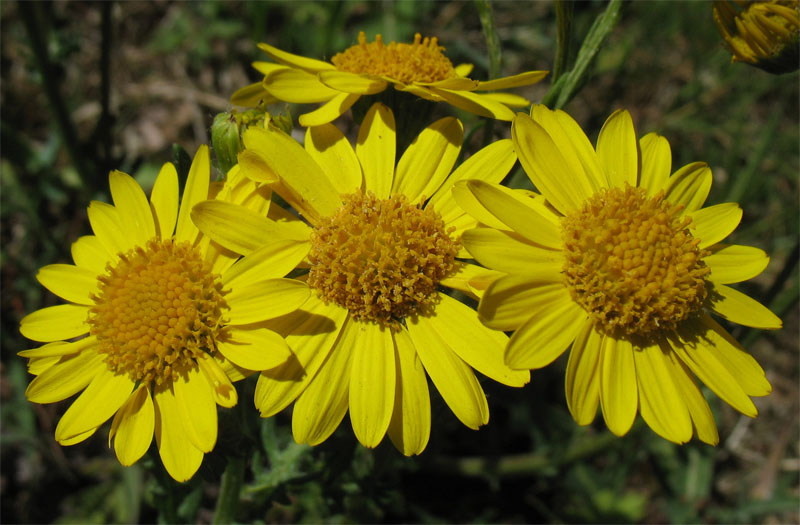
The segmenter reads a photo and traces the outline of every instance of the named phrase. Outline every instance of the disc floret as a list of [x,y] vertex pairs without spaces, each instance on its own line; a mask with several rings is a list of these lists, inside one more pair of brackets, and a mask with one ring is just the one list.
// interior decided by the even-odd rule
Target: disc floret
[[565,282],[573,299],[588,312],[596,327],[610,335],[646,335],[663,330],[671,330],[702,308],[708,295],[706,280],[710,270],[701,259],[709,253],[699,248],[699,239],[694,237],[689,230],[691,218],[680,214],[682,207],[665,201],[663,192],[649,198],[644,189],[628,187],[602,190],[586,201],[581,209],[563,218],[562,228],[566,259],[563,269]]
[[422,37],[417,33],[412,44],[391,42],[386,46],[380,34],[376,35],[374,42],[367,43],[365,33],[360,31],[358,38],[359,43],[332,57],[331,61],[340,71],[386,77],[404,84],[419,82],[429,83],[447,79],[457,76],[452,63],[442,52],[445,47],[439,46],[437,37]]
[[343,206],[334,214],[323,219],[312,234],[309,258],[312,264],[307,283],[325,300],[333,302],[349,310],[356,319],[393,326],[409,315],[424,314],[436,301],[438,283],[453,272],[460,243],[451,239],[441,217],[432,209],[410,204],[404,195],[396,195],[386,199],[379,199],[372,193],[359,192],[342,196]]
[[222,333],[223,313],[227,308],[219,275],[213,274],[209,264],[203,260],[198,250],[186,242],[176,243],[171,240],[154,240],[119,255],[117,262],[107,266],[105,275],[99,277],[99,291],[92,296],[94,303],[89,315],[90,333],[98,338],[99,349],[111,371],[128,374],[133,381],[154,382],[159,385],[176,379],[180,373],[195,365],[194,361],[201,354],[215,352],[215,341]]

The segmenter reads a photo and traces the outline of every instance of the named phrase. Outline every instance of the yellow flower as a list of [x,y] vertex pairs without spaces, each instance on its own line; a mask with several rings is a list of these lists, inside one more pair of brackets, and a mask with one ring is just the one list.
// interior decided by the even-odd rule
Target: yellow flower
[[223,245],[244,252],[255,247],[248,239],[251,230],[270,231],[298,241],[275,251],[275,258],[300,267],[311,267],[305,278],[314,292],[302,309],[267,325],[285,336],[295,356],[285,365],[260,373],[254,400],[263,417],[274,415],[296,400],[293,412],[293,432],[296,442],[317,445],[329,437],[348,411],[355,435],[364,446],[376,447],[387,432],[397,448],[406,455],[422,453],[429,439],[431,420],[427,373],[456,417],[473,430],[489,421],[488,403],[473,368],[490,378],[510,386],[521,387],[529,381],[529,371],[512,371],[502,362],[507,335],[483,327],[473,309],[437,289],[442,285],[470,291],[466,281],[495,274],[461,262],[460,232],[477,224],[452,201],[450,189],[457,180],[501,181],[516,161],[510,139],[501,140],[479,151],[451,173],[462,146],[463,126],[450,116],[426,127],[396,163],[394,115],[387,107],[376,103],[367,112],[354,149],[335,126],[327,124],[306,130],[305,148],[278,129],[248,129],[244,136],[245,150],[239,157],[241,172],[256,181],[267,182],[311,224],[285,219],[281,224],[225,202],[199,203],[192,214],[198,226]]
[[[193,204],[209,198],[210,166],[208,148],[203,145],[194,158],[180,205],[177,173],[172,163],[162,166],[149,202],[135,180],[122,172],[111,172],[109,179],[114,206],[95,201],[87,209],[94,235],[81,237],[71,246],[75,265],[57,264],[42,267],[36,277],[44,287],[69,302],[33,312],[21,320],[20,332],[27,338],[49,344],[18,353],[30,359],[29,371],[36,376],[25,392],[31,402],[50,403],[63,400],[81,391],[59,422],[54,435],[61,445],[71,445],[85,440],[114,415],[110,433],[119,461],[125,466],[133,464],[148,450],[154,434],[165,469],[178,481],[188,480],[199,467],[205,453],[212,450],[217,440],[217,406],[230,407],[237,403],[237,393],[232,384],[254,370],[269,369],[283,363],[291,355],[283,337],[251,323],[283,315],[303,303],[310,293],[304,283],[279,277],[263,254],[255,253],[234,263],[238,256],[209,241],[189,219]],[[260,198],[233,199],[265,212],[269,197],[253,183],[239,176],[238,182],[213,191],[227,197],[250,194]]]
[[742,61],[773,73],[782,73],[798,70],[800,55],[798,51],[800,32],[800,3],[796,0],[772,0],[764,1],[742,0],[715,0],[713,4],[713,13],[716,24],[733,56],[732,61]]
[[417,33],[412,44],[391,42],[385,45],[380,34],[369,44],[363,31],[358,38],[359,43],[334,56],[330,63],[292,54],[263,43],[258,46],[277,63],[257,62],[252,65],[266,76],[261,84],[254,84],[241,89],[232,95],[232,104],[250,105],[265,98],[295,103],[325,103],[319,109],[299,116],[301,126],[315,126],[331,122],[345,112],[362,96],[380,93],[392,85],[396,90],[406,92],[430,101],[447,103],[460,109],[486,117],[509,121],[514,117],[510,107],[525,107],[531,103],[525,98],[507,93],[478,93],[524,86],[536,83],[546,76],[547,71],[532,71],[484,82],[466,78],[473,68],[471,64],[454,65],[442,52],[444,48],[438,44],[437,38],[423,38]]
[[667,140],[651,132],[638,142],[630,115],[625,111],[614,112],[602,127],[595,150],[576,122],[568,114],[536,105],[529,116],[519,113],[512,124],[512,138],[521,164],[541,195],[474,181],[457,185],[453,192],[460,205],[487,226],[464,232],[463,243],[476,259],[489,268],[507,274],[488,285],[477,312],[486,325],[497,330],[515,330],[506,352],[506,363],[513,368],[536,369],[550,364],[571,345],[566,374],[566,394],[569,410],[581,426],[593,421],[599,403],[608,428],[618,436],[628,432],[638,411],[655,432],[676,444],[689,441],[694,431],[702,441],[716,445],[719,436],[710,410],[691,373],[726,402],[749,417],[758,414],[749,396],[764,396],[772,390],[761,368],[711,316],[710,312],[733,322],[764,329],[780,329],[782,321],[756,301],[726,285],[755,277],[767,266],[768,256],[757,248],[720,243],[737,227],[743,213],[737,204],[729,203],[702,208],[711,186],[711,171],[705,163],[692,163],[671,174],[671,153]]

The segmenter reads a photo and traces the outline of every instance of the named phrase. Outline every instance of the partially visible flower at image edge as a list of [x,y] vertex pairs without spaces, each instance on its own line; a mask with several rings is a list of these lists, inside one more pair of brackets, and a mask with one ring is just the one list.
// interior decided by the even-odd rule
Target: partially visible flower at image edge
[[[477,297],[494,272],[457,260],[468,256],[458,241],[462,231],[477,224],[454,203],[450,190],[456,181],[479,179],[500,183],[516,161],[510,139],[500,140],[475,153],[453,171],[463,140],[463,124],[452,116],[441,119],[427,126],[396,161],[396,124],[392,110],[377,102],[367,111],[354,148],[333,123],[307,129],[304,145],[276,128],[249,128],[244,135],[245,150],[239,156],[241,173],[269,185],[309,222],[277,223],[229,203],[210,201],[196,205],[192,214],[197,226],[225,247],[246,252],[252,230],[280,232],[291,224],[301,243],[287,246],[281,259],[309,272],[303,276],[313,291],[301,310],[266,324],[285,336],[295,357],[284,365],[261,373],[255,391],[255,403],[263,418],[272,416],[292,404],[292,431],[296,442],[318,445],[330,437],[348,412],[354,433],[362,445],[375,448],[387,434],[397,449],[406,455],[419,454],[426,448],[432,427],[428,376],[453,414],[466,426],[475,430],[489,421],[488,400],[475,371],[508,386],[521,387],[529,381],[529,371],[513,371],[502,362],[508,336],[482,326],[474,309],[441,290],[447,286]],[[471,288],[468,280],[483,281]]]
[[233,104],[248,106],[280,100],[292,103],[324,103],[319,109],[299,116],[300,126],[314,126],[331,122],[348,110],[360,97],[377,94],[392,86],[396,89],[433,102],[444,102],[458,108],[481,116],[509,121],[514,117],[511,107],[527,107],[531,102],[523,97],[508,93],[486,92],[525,86],[538,82],[547,75],[547,71],[531,71],[487,81],[477,81],[467,77],[474,67],[470,64],[455,65],[444,55],[436,37],[424,39],[417,33],[412,44],[390,42],[387,46],[380,35],[376,35],[375,41],[367,43],[365,34],[360,32],[357,44],[333,56],[330,63],[289,53],[264,43],[258,46],[277,63],[256,62],[252,65],[265,76],[263,82],[241,88],[230,98]]
[[796,0],[713,0],[713,15],[717,26],[732,56],[732,62],[742,61],[772,73],[784,73],[797,70],[800,65],[800,2]]
[[194,156],[180,203],[178,175],[172,163],[164,164],[155,182],[149,202],[139,184],[130,176],[116,170],[108,176],[114,205],[93,200],[87,211],[94,235],[80,237],[71,247],[75,264],[51,264],[38,270],[39,283],[69,303],[43,308],[22,318],[19,331],[27,338],[48,344],[18,353],[29,360],[29,372],[36,376],[25,391],[28,399],[39,404],[61,401],[81,392],[61,418],[54,433],[61,446],[83,442],[113,415],[109,439],[121,464],[128,466],[139,460],[155,438],[164,467],[173,478],[181,482],[191,478],[217,441],[217,406],[233,407],[239,399],[232,383],[260,370],[281,365],[291,354],[284,339],[270,330],[254,327],[251,323],[283,315],[304,303],[310,292],[305,284],[274,274],[260,253],[241,260],[203,235],[189,219],[192,205],[215,194],[253,193],[247,202],[263,212],[268,206],[270,193],[258,192],[255,184],[240,177],[236,188],[211,186],[209,150],[203,145]]
[[530,116],[519,113],[512,125],[512,138],[522,166],[541,195],[475,181],[457,184],[453,193],[460,205],[486,226],[464,232],[463,243],[479,263],[506,274],[489,285],[479,303],[478,313],[487,327],[514,332],[506,352],[506,363],[517,369],[536,369],[549,365],[571,345],[565,381],[568,408],[579,425],[592,423],[599,404],[608,427],[616,436],[628,433],[639,410],[646,423],[659,435],[678,444],[689,441],[694,433],[705,443],[716,444],[719,438],[712,412],[692,376],[696,376],[724,401],[751,418],[758,414],[750,396],[766,396],[772,388],[759,364],[708,314],[712,313],[729,321],[761,329],[781,329],[781,320],[759,303],[727,285],[753,278],[766,268],[769,258],[758,248],[720,243],[738,226],[743,210],[733,202],[702,208],[712,185],[711,170],[702,162],[690,163],[671,174],[671,152],[667,140],[652,132],[638,142],[629,112],[615,111],[602,127],[595,150],[577,123],[566,113],[535,105]]

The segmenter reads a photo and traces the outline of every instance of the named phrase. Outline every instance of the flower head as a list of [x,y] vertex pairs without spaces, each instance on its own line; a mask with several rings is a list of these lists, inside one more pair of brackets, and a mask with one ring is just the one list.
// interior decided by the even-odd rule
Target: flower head
[[[131,466],[148,450],[154,434],[164,466],[175,480],[188,480],[199,467],[205,453],[212,450],[217,440],[217,406],[230,407],[237,403],[237,393],[232,383],[252,372],[280,365],[291,355],[282,336],[251,323],[285,314],[305,302],[310,290],[302,283],[282,277],[260,253],[241,259],[201,234],[190,220],[190,207],[214,193],[265,212],[269,201],[257,185],[233,173],[225,188],[210,187],[209,149],[202,147],[194,157],[181,203],[178,196],[178,177],[173,164],[165,164],[156,180],[149,203],[137,181],[122,172],[111,172],[109,179],[114,206],[92,201],[87,213],[95,235],[82,237],[71,246],[75,265],[56,264],[43,267],[36,277],[46,288],[69,303],[33,312],[21,320],[20,333],[33,340],[49,344],[19,353],[30,360],[29,370],[36,376],[25,392],[29,400],[40,403],[58,402],[80,392],[55,429],[56,440],[64,446],[84,441],[113,415],[110,436],[120,463]],[[238,198],[249,193],[258,197]]]
[[781,328],[781,320],[760,304],[727,285],[757,276],[767,266],[768,256],[755,248],[720,243],[737,227],[742,213],[738,205],[731,203],[702,208],[711,186],[711,171],[705,163],[690,163],[671,174],[671,153],[667,140],[652,133],[637,141],[630,114],[617,110],[606,122],[594,149],[578,125],[566,113],[535,105],[530,116],[519,114],[513,122],[512,136],[521,164],[541,195],[475,181],[458,184],[453,190],[460,205],[487,226],[464,232],[463,244],[481,264],[505,274],[488,285],[477,312],[487,326],[501,330],[515,330],[506,352],[506,362],[513,368],[536,369],[550,364],[571,345],[566,377],[567,402],[574,419],[583,426],[593,421],[599,404],[610,431],[620,436],[628,432],[638,411],[656,433],[674,442],[685,443],[695,434],[703,441],[716,445],[719,436],[711,412],[692,375],[736,409],[752,417],[758,412],[749,397],[769,394],[771,387],[759,365],[709,314],[749,326],[770,329]]
[[536,83],[546,76],[547,71],[532,71],[484,82],[466,78],[473,68],[471,64],[453,65],[443,52],[436,37],[424,37],[417,33],[412,44],[391,42],[387,46],[379,34],[373,42],[367,42],[365,34],[360,32],[357,44],[333,56],[330,63],[292,54],[263,43],[258,46],[277,63],[257,62],[253,66],[264,74],[263,87],[260,91],[257,83],[233,93],[232,102],[243,106],[265,98],[295,103],[325,103],[319,109],[299,116],[299,123],[304,126],[315,126],[330,122],[344,113],[362,96],[380,93],[391,85],[396,89],[433,102],[445,102],[460,109],[486,117],[509,121],[514,117],[510,107],[525,107],[531,103],[524,98],[513,94],[483,92],[524,86]]
[[304,148],[278,129],[249,129],[244,136],[246,149],[239,157],[242,174],[269,184],[308,221],[308,225],[287,217],[279,224],[227,203],[200,203],[193,214],[199,227],[230,248],[247,244],[247,232],[239,225],[260,223],[263,229],[296,236],[297,242],[274,256],[309,271],[305,278],[314,294],[300,310],[268,326],[285,335],[296,358],[278,368],[261,372],[254,399],[263,417],[272,416],[296,400],[293,412],[293,433],[297,442],[317,444],[327,439],[348,412],[356,436],[364,446],[376,447],[387,432],[397,448],[406,455],[419,454],[427,445],[431,423],[427,373],[454,414],[471,429],[488,423],[488,403],[473,368],[504,385],[521,386],[528,382],[529,371],[512,371],[502,362],[507,336],[482,326],[475,311],[439,289],[451,286],[478,295],[481,285],[470,288],[467,281],[495,274],[457,260],[467,255],[460,246],[460,233],[478,223],[460,210],[450,195],[455,181],[480,179],[499,183],[516,161],[510,140],[501,140],[478,152],[451,173],[461,148],[463,129],[459,120],[447,117],[426,127],[396,163],[394,115],[387,107],[377,103],[367,112],[354,150],[337,127],[330,124],[307,129]]
[[765,1],[743,0],[714,0],[713,5],[713,13],[715,21],[732,55],[732,61],[742,61],[773,73],[783,73],[797,70],[800,65],[800,5],[797,0],[769,0]]

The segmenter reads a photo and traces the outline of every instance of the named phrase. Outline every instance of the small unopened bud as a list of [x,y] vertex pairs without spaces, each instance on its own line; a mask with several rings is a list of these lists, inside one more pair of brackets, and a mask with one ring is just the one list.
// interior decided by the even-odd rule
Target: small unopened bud
[[216,116],[211,127],[212,143],[218,164],[222,173],[227,173],[237,162],[238,153],[243,149],[240,134],[240,129],[239,120],[234,112],[221,113]]

